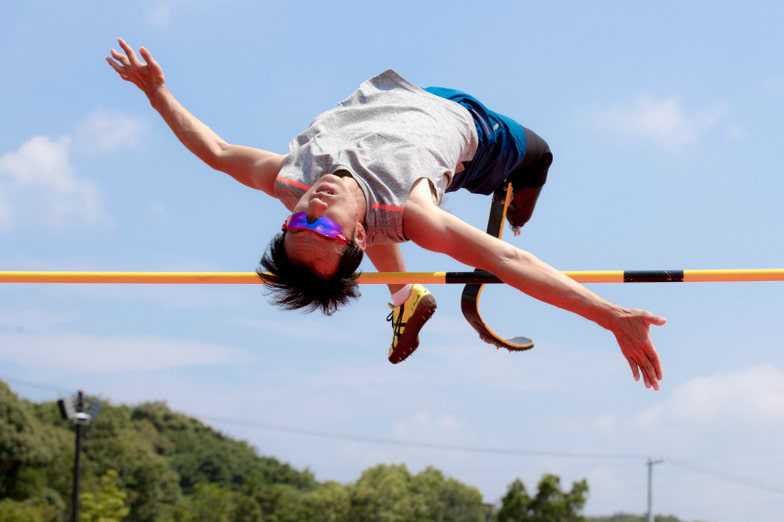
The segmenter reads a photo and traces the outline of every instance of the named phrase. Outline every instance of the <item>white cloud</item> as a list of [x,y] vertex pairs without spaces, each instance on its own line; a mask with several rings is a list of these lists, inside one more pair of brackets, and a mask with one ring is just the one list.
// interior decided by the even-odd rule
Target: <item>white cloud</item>
[[745,129],[737,125],[731,125],[727,130],[727,134],[729,138],[734,139],[740,139],[745,138],[746,134]]
[[155,6],[148,9],[145,14],[147,22],[152,25],[161,28],[169,27],[172,23],[175,12],[180,17],[188,11],[192,12],[207,7],[215,6],[220,4],[211,0],[158,0]]
[[16,184],[41,187],[46,187],[58,192],[67,192],[75,190],[75,181],[68,157],[69,138],[64,136],[55,141],[43,136],[36,136],[24,143],[16,152],[8,153],[0,157],[0,169],[8,173]]
[[616,441],[616,447],[610,451],[627,454],[644,453],[688,460],[726,453],[728,447],[741,444],[746,448],[742,453],[746,455],[778,446],[784,435],[784,370],[773,366],[755,366],[736,371],[694,378],[676,387],[664,396],[656,395],[647,407],[637,412],[624,415],[618,412],[597,412],[587,427],[579,420],[564,429],[583,429],[586,445],[604,446],[609,441]]
[[454,441],[456,437],[462,434],[465,424],[454,416],[449,414],[434,414],[429,410],[422,410],[415,413],[410,417],[394,424],[392,431],[394,437],[401,440],[420,441],[424,441],[447,440]]
[[784,92],[784,75],[777,73],[764,79],[761,83],[761,89],[765,94],[769,94],[780,95]]
[[64,373],[135,371],[142,370],[158,370],[166,368],[206,365],[228,365],[248,362],[251,358],[249,353],[237,348],[158,337],[105,337],[77,334],[50,334],[34,335],[0,334],[0,359],[24,366],[53,367]]
[[770,366],[758,366],[731,373],[693,379],[677,387],[666,401],[647,410],[637,417],[636,422],[643,426],[664,422],[681,424],[702,425],[706,428],[717,425],[735,425],[761,423],[767,425],[774,423],[784,423],[784,371]]
[[145,130],[144,124],[136,118],[118,111],[96,110],[85,118],[73,133],[55,138],[44,136],[35,136],[24,143],[16,150],[0,156],[0,229],[9,228],[13,223],[43,221],[58,224],[73,220],[91,223],[105,222],[107,218],[99,189],[94,183],[77,175],[72,164],[72,152],[105,153],[137,145]]
[[166,27],[170,24],[172,7],[171,3],[164,3],[151,8],[147,12],[147,18],[148,22],[155,26],[162,27]]
[[172,214],[167,206],[160,202],[148,202],[146,206],[146,214],[148,219],[161,226],[168,226],[172,224],[174,220]]
[[79,125],[76,132],[76,140],[79,150],[91,152],[110,152],[123,148],[135,147],[146,128],[142,121],[128,114],[117,111],[99,109],[87,116]]
[[[0,194],[0,230],[9,228],[12,222],[12,212],[10,204],[5,198],[1,192]],[[3,186],[0,182],[0,189]]]
[[0,192],[13,196],[14,204],[8,202],[10,198],[6,197],[4,205],[0,202],[0,222],[9,222],[19,213],[23,219],[29,220],[42,215],[51,222],[60,223],[73,217],[93,224],[104,217],[104,213],[98,188],[91,182],[77,177],[70,162],[70,137],[63,136],[55,140],[45,136],[36,136],[21,145],[19,149],[0,156]]
[[681,107],[679,99],[675,97],[656,99],[643,91],[632,103],[618,104],[596,111],[593,116],[594,123],[599,128],[617,133],[649,139],[666,148],[677,150],[697,140],[701,134],[715,126],[726,115],[726,104],[719,104],[699,110],[688,116]]

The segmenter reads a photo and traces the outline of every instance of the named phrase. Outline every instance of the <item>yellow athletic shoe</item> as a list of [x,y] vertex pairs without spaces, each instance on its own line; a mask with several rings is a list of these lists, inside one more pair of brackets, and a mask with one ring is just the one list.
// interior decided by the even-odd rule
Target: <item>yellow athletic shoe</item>
[[398,363],[406,359],[417,348],[419,343],[418,334],[423,325],[433,314],[437,307],[435,299],[425,287],[419,284],[413,284],[409,298],[401,305],[396,307],[391,304],[389,305],[392,310],[386,320],[392,322],[393,332],[393,340],[388,355],[389,361],[394,364]]

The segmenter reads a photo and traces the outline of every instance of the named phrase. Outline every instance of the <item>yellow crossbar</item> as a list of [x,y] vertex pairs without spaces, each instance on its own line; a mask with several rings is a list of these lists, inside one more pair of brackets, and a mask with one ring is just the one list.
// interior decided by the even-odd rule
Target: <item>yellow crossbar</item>
[[[220,285],[243,284],[260,284],[262,280],[253,272],[101,272],[79,271],[0,271],[0,283],[59,283],[82,284],[213,284]],[[581,271],[565,271],[564,274],[581,283],[665,282],[724,282],[747,281],[784,281],[784,269],[717,269],[713,270]],[[498,279],[485,272],[369,272],[359,275],[358,284],[406,284],[411,283],[438,284],[499,283]]]

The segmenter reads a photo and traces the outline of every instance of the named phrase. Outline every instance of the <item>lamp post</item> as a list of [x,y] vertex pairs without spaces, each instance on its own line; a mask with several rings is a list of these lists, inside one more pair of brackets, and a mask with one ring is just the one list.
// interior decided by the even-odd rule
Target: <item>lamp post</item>
[[101,408],[101,403],[97,400],[93,400],[85,412],[85,403],[83,391],[79,390],[77,394],[75,403],[64,399],[58,400],[58,404],[62,418],[65,420],[72,420],[76,426],[75,453],[73,479],[72,506],[72,511],[71,522],[78,522],[79,498],[80,460],[81,447],[82,427],[90,424],[93,419],[96,418]]

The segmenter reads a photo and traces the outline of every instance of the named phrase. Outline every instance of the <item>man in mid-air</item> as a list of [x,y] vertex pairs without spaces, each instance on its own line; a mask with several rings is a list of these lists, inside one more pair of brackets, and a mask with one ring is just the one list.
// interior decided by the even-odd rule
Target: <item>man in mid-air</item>
[[[281,201],[290,212],[261,261],[260,274],[274,294],[277,303],[287,308],[320,309],[328,315],[359,294],[355,280],[357,268],[365,252],[379,272],[406,272],[398,243],[410,240],[428,250],[444,253],[460,262],[492,273],[508,284],[537,299],[581,315],[612,332],[637,381],[642,376],[646,387],[658,388],[662,373],[660,360],[650,338],[650,325],[663,325],[666,320],[643,310],[629,309],[608,302],[535,257],[468,224],[439,207],[445,192],[461,188],[487,195],[511,181],[514,193],[507,217],[516,235],[529,219],[553,158],[545,141],[510,118],[494,112],[466,93],[446,88],[419,89],[390,69],[361,84],[358,90],[333,109],[318,115],[307,129],[293,139],[285,155],[227,143],[185,109],[167,89],[162,69],[145,48],[140,48],[142,62],[128,44],[118,38],[122,53],[112,49],[107,61],[122,78],[139,86],[181,142],[210,167],[228,174],[245,185],[263,191]],[[393,337],[388,356],[391,363],[401,362],[417,348],[419,331],[436,309],[435,298],[421,285],[391,285]]]

